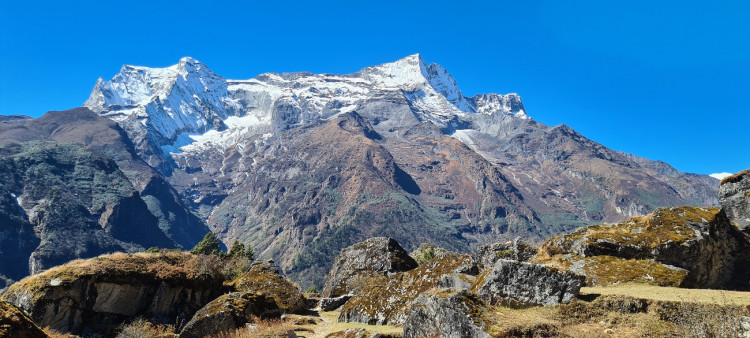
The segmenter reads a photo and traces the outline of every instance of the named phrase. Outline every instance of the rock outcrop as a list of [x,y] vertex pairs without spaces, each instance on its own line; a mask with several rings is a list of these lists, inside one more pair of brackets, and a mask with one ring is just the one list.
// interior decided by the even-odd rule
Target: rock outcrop
[[524,241],[519,236],[512,241],[505,243],[497,243],[484,245],[478,248],[475,254],[475,259],[478,264],[486,268],[491,268],[498,259],[508,259],[525,262],[531,259],[536,254],[537,249]]
[[332,311],[337,309],[346,303],[353,295],[343,295],[338,297],[328,298],[324,298],[320,299],[320,307],[322,311]]
[[119,253],[86,260],[77,260],[24,279],[10,286],[0,298],[24,310],[38,325],[62,332],[80,335],[98,335],[111,336],[118,325],[140,316],[144,317],[155,323],[172,324],[190,319],[196,311],[225,291],[223,284],[224,280],[217,257],[165,251],[160,253],[123,254]]
[[244,327],[247,323],[251,322],[253,317],[264,318],[280,317],[281,312],[273,298],[261,294],[242,292],[233,292],[221,296],[207,304],[197,312],[189,322],[184,327],[179,336],[181,338],[200,338],[227,332],[232,332],[237,329]]
[[256,263],[251,267],[249,271],[230,283],[230,285],[234,290],[247,293],[256,293],[273,298],[282,313],[293,313],[302,311],[308,308],[309,302],[296,285],[281,275],[277,267],[263,263]]
[[485,324],[482,317],[486,315],[483,302],[474,295],[464,291],[456,291],[449,289],[434,289],[421,295],[414,301],[404,324],[404,338],[434,337],[458,338],[469,337],[488,338],[491,336],[484,331]]
[[557,237],[546,242],[532,261],[557,269],[570,271],[585,276],[587,285],[604,285],[626,282],[634,282],[695,288],[748,289],[748,273],[745,267],[750,261],[747,239],[731,224],[724,211],[717,208],[676,207],[672,208],[661,208],[645,216],[632,218],[621,224],[593,226],[580,229],[570,234]]
[[0,301],[0,337],[27,338],[44,338],[48,336],[20,309],[9,303],[4,301]]
[[357,291],[358,287],[357,283],[364,283],[365,279],[378,276],[386,276],[399,272],[411,270],[417,267],[416,261],[402,248],[398,242],[391,238],[381,237],[375,237],[346,248],[337,256],[330,271],[321,297],[336,297]]
[[338,319],[339,322],[356,322],[370,324],[385,324],[394,325],[403,324],[413,301],[421,294],[439,286],[444,276],[455,276],[469,283],[475,282],[475,276],[468,274],[478,272],[476,265],[470,255],[464,255],[452,254],[440,259],[434,259],[414,269],[389,276],[382,276],[370,278],[362,289],[341,308],[341,313]]
[[569,302],[577,295],[583,282],[583,277],[567,272],[558,272],[540,265],[501,259],[495,263],[491,270],[485,271],[478,279],[476,292],[479,297],[491,304],[501,304],[526,306],[535,305],[552,305]]
[[722,208],[732,223],[736,224],[739,229],[747,233],[750,225],[750,169],[741,172],[725,178],[722,180],[719,189],[719,198]]

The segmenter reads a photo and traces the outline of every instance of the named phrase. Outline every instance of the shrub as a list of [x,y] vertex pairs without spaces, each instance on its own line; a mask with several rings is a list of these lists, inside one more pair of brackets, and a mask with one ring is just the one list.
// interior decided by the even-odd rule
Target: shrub
[[154,337],[171,334],[174,334],[174,327],[167,325],[159,325],[148,322],[144,318],[140,317],[129,323],[123,325],[119,328],[119,332],[116,338],[137,338]]

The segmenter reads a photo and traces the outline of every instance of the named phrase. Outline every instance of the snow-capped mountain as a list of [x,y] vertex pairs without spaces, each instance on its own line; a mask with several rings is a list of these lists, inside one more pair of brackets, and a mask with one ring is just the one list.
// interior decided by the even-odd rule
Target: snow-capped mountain
[[489,115],[500,114],[527,118],[519,95],[484,94],[469,98],[463,95],[451,75],[438,64],[427,65],[418,53],[394,62],[365,68],[356,73],[344,75],[298,73],[264,74],[248,80],[226,80],[198,61],[188,57],[181,59],[178,64],[164,68],[125,66],[109,82],[100,78],[84,106],[116,121],[136,120],[152,135],[165,153],[184,151],[218,145],[229,146],[240,137],[272,132],[331,118],[339,114],[356,110],[363,102],[387,95],[401,96],[407,101],[420,121],[430,121],[444,128],[458,116],[477,113]]
[[392,236],[411,249],[426,241],[461,252],[483,243],[521,236],[533,241],[593,223],[615,222],[665,206],[718,204],[716,178],[679,172],[665,163],[615,151],[584,137],[566,125],[550,127],[529,118],[518,94],[483,94],[466,97],[450,74],[438,64],[428,64],[417,54],[389,63],[368,67],[352,74],[268,73],[246,80],[227,80],[212,72],[206,65],[187,57],[169,68],[124,67],[111,81],[99,80],[85,106],[119,123],[143,160],[162,174],[184,201],[227,245],[238,239],[257,249],[261,256],[276,259],[290,276],[307,285],[321,281],[304,279],[314,271],[327,271],[330,259],[342,248],[371,236]]

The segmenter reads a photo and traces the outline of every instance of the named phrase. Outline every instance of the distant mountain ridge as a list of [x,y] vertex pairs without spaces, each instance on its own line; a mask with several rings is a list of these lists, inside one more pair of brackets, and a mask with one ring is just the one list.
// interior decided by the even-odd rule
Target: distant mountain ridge
[[[110,80],[99,79],[84,107],[117,123],[136,161],[118,161],[119,166],[146,165],[149,176],[161,179],[160,191],[167,189],[190,214],[194,214],[226,243],[240,240],[255,248],[261,257],[274,258],[291,277],[304,285],[320,285],[338,250],[372,236],[392,236],[411,251],[422,242],[433,242],[452,250],[467,251],[479,245],[521,236],[535,242],[583,225],[619,221],[665,206],[687,205],[716,206],[718,180],[707,176],[683,173],[662,162],[652,161],[606,148],[565,125],[549,127],[530,118],[517,94],[482,94],[466,97],[450,74],[440,65],[427,63],[417,54],[390,63],[369,67],[351,74],[267,73],[248,80],[226,80],[195,59],[183,57],[178,64],[164,68],[125,66]],[[185,227],[171,222],[170,213],[162,213],[160,227],[174,232]],[[137,181],[141,175],[129,175],[129,179]]]

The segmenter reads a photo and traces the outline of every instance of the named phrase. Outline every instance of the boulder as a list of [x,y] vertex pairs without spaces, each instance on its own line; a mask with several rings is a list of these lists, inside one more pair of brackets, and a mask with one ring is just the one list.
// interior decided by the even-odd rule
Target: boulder
[[569,272],[559,272],[540,265],[501,259],[496,262],[492,269],[485,272],[478,278],[476,294],[485,301],[491,304],[502,304],[527,306],[532,305],[551,305],[569,302],[578,294],[584,278]]
[[491,337],[484,330],[485,323],[482,318],[485,314],[483,302],[474,295],[464,290],[460,291],[449,289],[434,289],[418,297],[413,303],[404,324],[403,338],[434,337],[456,338],[471,337]]
[[508,259],[520,261],[528,261],[536,254],[537,249],[525,242],[519,236],[512,241],[505,243],[497,243],[484,245],[478,248],[475,254],[475,259],[480,266],[487,268],[491,268],[498,259]]
[[545,242],[532,262],[585,275],[587,285],[603,285],[627,282],[645,282],[651,284],[698,288],[743,289],[748,287],[749,272],[745,267],[750,261],[748,243],[743,234],[730,221],[723,210],[716,208],[686,207],[659,208],[646,216],[634,217],[620,224],[591,226],[579,229],[569,234],[556,237]]
[[393,238],[375,237],[346,248],[337,256],[330,271],[321,296],[329,298],[352,293],[357,290],[357,284],[370,277],[391,275],[397,272],[407,271],[415,268],[419,265]]
[[43,338],[48,336],[21,310],[8,302],[0,301],[0,337],[36,338]]
[[199,338],[216,335],[225,332],[231,332],[244,326],[251,321],[253,316],[261,318],[266,318],[279,317],[281,313],[279,308],[273,298],[268,296],[254,293],[240,292],[233,292],[221,296],[207,304],[197,312],[182,330],[179,336],[181,338]]
[[282,313],[297,313],[308,309],[310,303],[296,285],[281,275],[279,269],[271,261],[271,264],[256,263],[251,267],[249,271],[231,282],[230,286],[236,291],[262,294],[273,298],[278,306]]
[[725,178],[721,181],[719,189],[719,198],[721,206],[732,223],[736,224],[739,229],[745,232],[750,231],[747,226],[750,226],[750,169],[741,172]]
[[330,298],[321,298],[320,303],[320,307],[322,311],[332,311],[339,308],[347,302],[353,295],[342,295],[342,296]]
[[0,298],[24,310],[38,325],[62,332],[87,336],[112,336],[119,325],[141,316],[155,323],[170,324],[191,318],[195,312],[224,291],[219,259],[214,256],[199,256],[181,252],[164,252],[159,253],[115,254],[84,260],[77,260],[24,279],[10,286]]
[[395,325],[403,324],[413,301],[420,295],[444,283],[461,284],[452,278],[456,278],[469,283],[474,281],[475,277],[461,272],[463,271],[475,272],[477,269],[471,256],[465,255],[452,254],[443,258],[431,260],[412,270],[395,274],[391,276],[383,276],[371,278],[363,289],[342,306],[338,322],[353,322],[382,325],[382,324]]

